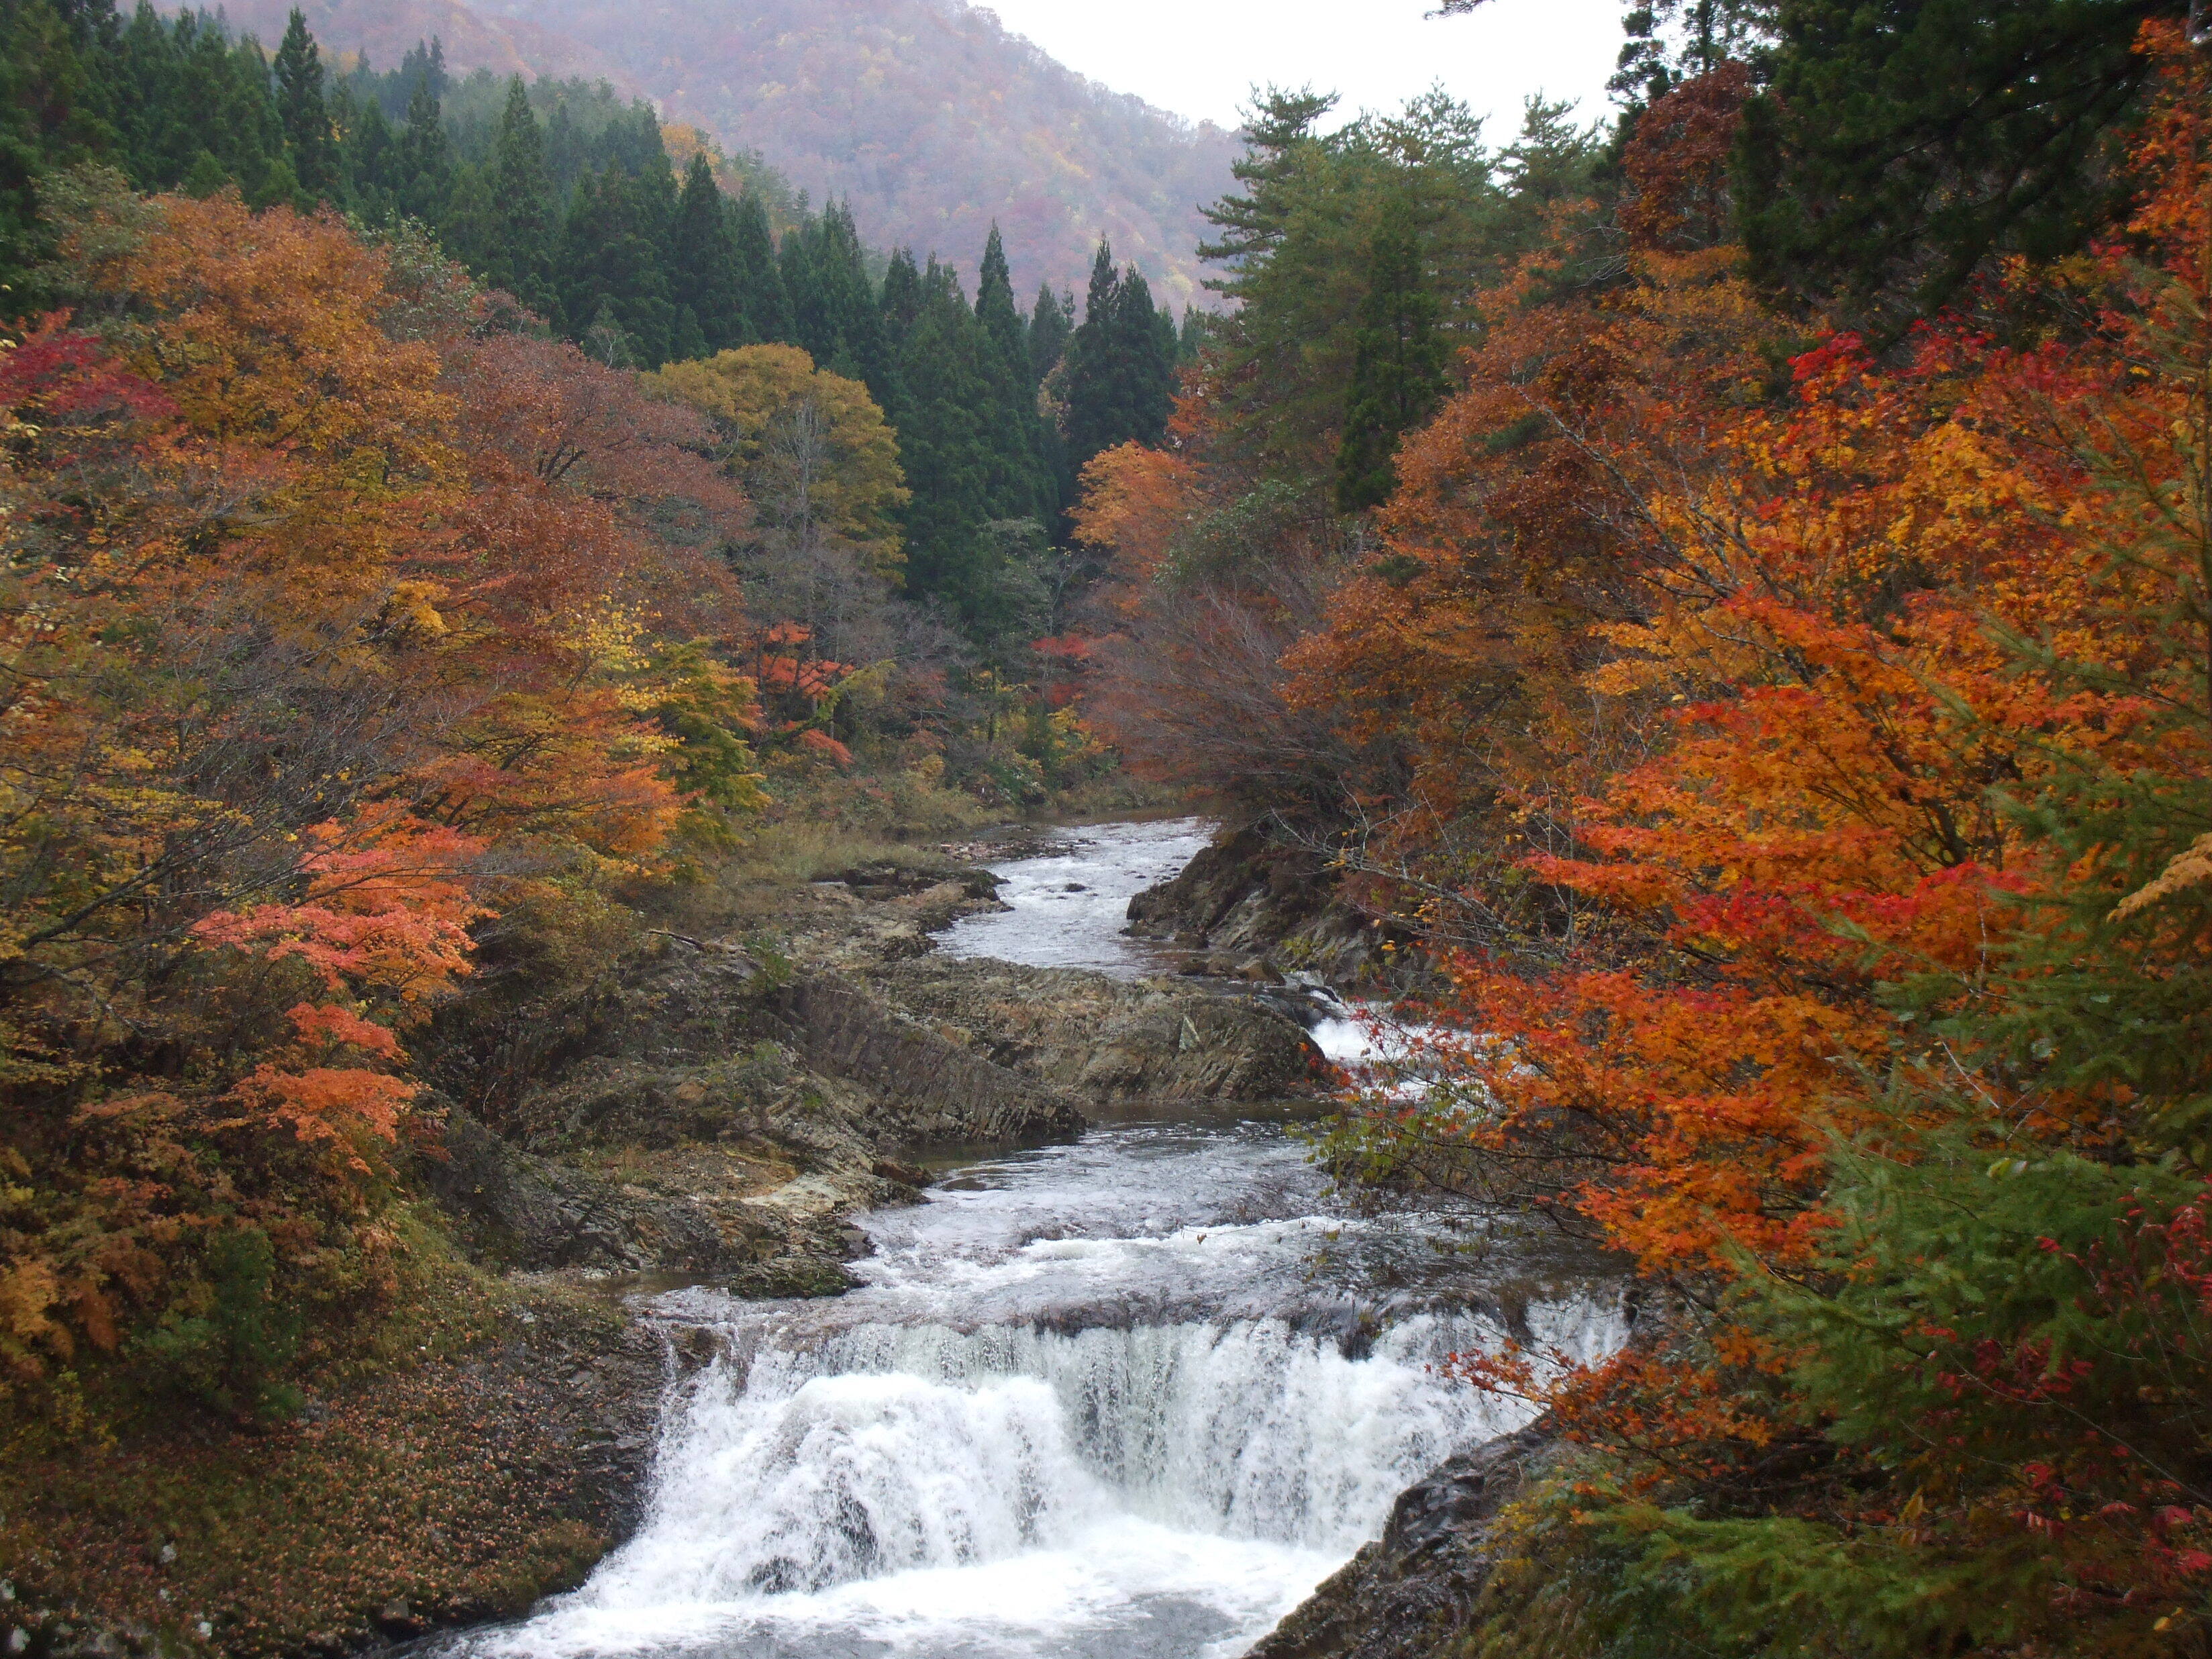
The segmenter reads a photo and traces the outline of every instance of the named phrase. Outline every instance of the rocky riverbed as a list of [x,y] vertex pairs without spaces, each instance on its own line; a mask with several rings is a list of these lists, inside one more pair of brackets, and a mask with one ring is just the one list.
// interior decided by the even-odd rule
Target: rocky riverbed
[[[354,1385],[335,1381],[259,1453],[234,1443],[204,1468],[159,1472],[139,1513],[43,1516],[42,1546],[102,1553],[103,1604],[11,1604],[28,1654],[339,1651],[517,1613],[638,1536],[575,1606],[675,1622],[648,1646],[691,1653],[685,1620],[719,1620],[716,1655],[874,1655],[882,1632],[939,1614],[872,1601],[868,1584],[1001,1559],[1066,1580],[1033,1618],[995,1566],[958,1597],[981,1601],[915,1650],[1229,1658],[1288,1612],[1257,1659],[1416,1659],[1480,1581],[1486,1516],[1535,1448],[1465,1453],[1497,1428],[1425,1369],[1454,1346],[1530,1332],[1598,1349],[1619,1338],[1588,1264],[1489,1239],[1468,1267],[1470,1236],[1340,1213],[1279,1121],[1318,1111],[1335,1078],[1313,1040],[1315,960],[1352,975],[1375,956],[1359,922],[1235,838],[1208,851],[1207,825],[1176,823],[969,848],[847,871],[786,894],[774,926],[726,938],[662,933],[595,983],[516,1007],[508,1041],[418,1171],[441,1217],[421,1235],[412,1321]],[[854,1366],[875,1380],[846,1405],[933,1468],[963,1436],[962,1474],[910,1518],[940,1546],[881,1534],[922,1464],[848,1492],[871,1522],[791,1510],[788,1547],[719,1515],[716,1475],[685,1499],[670,1436],[820,1434],[814,1390],[852,1391]],[[738,1592],[787,1549],[828,1561],[827,1598],[731,1614],[687,1560],[738,1561]],[[515,1654],[611,1652],[590,1615],[489,1645]],[[850,1462],[828,1453],[748,1501],[772,1513]],[[255,1517],[280,1487],[296,1510],[272,1540]],[[775,1352],[787,1368],[750,1383],[736,1357]],[[1010,1488],[992,1472],[1007,1445],[1033,1447]],[[67,1582],[51,1554],[7,1584]],[[1388,1530],[1293,1609],[1389,1513]],[[1085,1550],[1128,1558],[1118,1577],[1093,1575]]]

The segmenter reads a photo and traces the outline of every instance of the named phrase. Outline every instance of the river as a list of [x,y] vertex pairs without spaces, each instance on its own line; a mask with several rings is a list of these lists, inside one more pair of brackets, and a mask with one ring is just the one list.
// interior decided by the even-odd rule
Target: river
[[[518,1625],[447,1640],[439,1651],[471,1659],[643,1655],[732,1659],[1232,1659],[1379,1530],[1397,1492],[1447,1455],[1520,1424],[1524,1415],[1433,1370],[1445,1354],[1499,1340],[1502,1320],[1547,1343],[1594,1358],[1621,1340],[1617,1300],[1532,1242],[1467,1218],[1361,1217],[1343,1210],[1282,1113],[1198,1105],[1174,1118],[1102,1119],[1078,1141],[948,1170],[919,1205],[860,1218],[872,1252],[855,1266],[860,1287],[828,1301],[747,1303],[697,1288],[657,1297],[654,1316],[719,1329],[723,1357],[668,1397],[646,1522],[580,1588]],[[942,942],[948,951],[1138,976],[1158,964],[1120,931],[1128,896],[1177,871],[1205,843],[1206,824],[1190,820],[1069,830],[1066,850],[1000,867],[1010,910],[963,921]]]

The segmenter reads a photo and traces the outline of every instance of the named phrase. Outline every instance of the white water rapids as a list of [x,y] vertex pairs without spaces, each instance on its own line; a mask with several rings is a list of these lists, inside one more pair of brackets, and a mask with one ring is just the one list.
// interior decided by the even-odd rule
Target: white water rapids
[[[664,1316],[721,1329],[724,1355],[668,1400],[647,1520],[583,1587],[519,1625],[457,1639],[442,1650],[471,1656],[714,1656],[736,1659],[1232,1659],[1379,1530],[1398,1492],[1443,1457],[1519,1424],[1522,1414],[1433,1370],[1443,1356],[1517,1334],[1593,1358],[1621,1340],[1617,1297],[1527,1241],[1478,1226],[1345,1215],[1284,1123],[1194,1106],[1188,1121],[1101,1123],[1075,1144],[1017,1153],[951,1173],[918,1206],[862,1218],[873,1253],[855,1265],[861,1287],[834,1300],[746,1304],[699,1288],[659,1297]],[[1093,827],[1071,861],[1002,890],[1016,907],[956,941],[963,951],[1131,969],[1117,933],[1129,892],[1169,874],[1203,843],[1202,825]]]

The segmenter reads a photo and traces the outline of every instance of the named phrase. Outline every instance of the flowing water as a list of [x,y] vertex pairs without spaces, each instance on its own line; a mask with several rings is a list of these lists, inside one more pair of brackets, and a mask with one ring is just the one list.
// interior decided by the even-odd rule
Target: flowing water
[[[723,1355],[668,1401],[647,1521],[580,1589],[520,1625],[460,1639],[447,1650],[471,1656],[726,1656],[728,1659],[1231,1659],[1378,1531],[1397,1492],[1437,1462],[1522,1420],[1432,1369],[1446,1355],[1516,1334],[1592,1358],[1621,1340],[1618,1301],[1579,1264],[1474,1221],[1344,1214],[1279,1115],[1194,1109],[1185,1121],[1103,1122],[1074,1144],[1016,1153],[950,1173],[917,1206],[861,1218],[872,1245],[856,1290],[835,1300],[746,1304],[699,1288],[659,1297],[659,1316],[720,1329]],[[1093,827],[1067,854],[1007,869],[1012,912],[962,925],[951,949],[1132,973],[1142,960],[1118,933],[1128,894],[1172,872],[1204,842],[1203,823]]]
[[948,956],[993,957],[1032,966],[1088,968],[1123,978],[1142,977],[1163,966],[1158,947],[1123,934],[1128,902],[1139,892],[1174,877],[1209,842],[1213,825],[1202,818],[1185,818],[1157,822],[1085,826],[1067,831],[1065,852],[987,866],[1003,878],[998,896],[1011,908],[963,919],[939,937],[939,950]]

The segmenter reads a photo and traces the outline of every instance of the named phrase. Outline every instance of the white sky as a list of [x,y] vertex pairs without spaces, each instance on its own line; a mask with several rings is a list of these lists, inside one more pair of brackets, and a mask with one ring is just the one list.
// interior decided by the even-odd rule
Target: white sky
[[1531,93],[1579,100],[1583,121],[1608,112],[1604,87],[1620,49],[1625,0],[1491,0],[1471,15],[1428,18],[1435,0],[982,0],[1011,31],[1025,36],[1070,68],[1169,111],[1232,128],[1255,82],[1337,91],[1343,96],[1336,116],[1346,118],[1362,107],[1395,109],[1437,81],[1487,118],[1486,140],[1501,146],[1517,131],[1522,101]]

